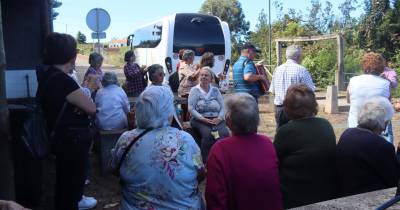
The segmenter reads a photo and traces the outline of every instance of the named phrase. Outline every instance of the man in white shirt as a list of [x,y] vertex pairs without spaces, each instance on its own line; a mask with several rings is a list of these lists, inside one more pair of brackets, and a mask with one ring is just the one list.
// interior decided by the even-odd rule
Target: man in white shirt
[[275,95],[274,101],[275,107],[275,118],[277,126],[277,130],[281,126],[289,121],[289,120],[285,115],[283,111],[283,102],[286,95],[286,92],[289,87],[294,84],[302,83],[308,86],[311,90],[315,91],[315,86],[313,82],[310,74],[306,68],[300,65],[302,52],[301,53],[301,48],[297,45],[290,45],[286,51],[286,55],[287,61],[283,64],[277,67],[273,75],[269,91]]

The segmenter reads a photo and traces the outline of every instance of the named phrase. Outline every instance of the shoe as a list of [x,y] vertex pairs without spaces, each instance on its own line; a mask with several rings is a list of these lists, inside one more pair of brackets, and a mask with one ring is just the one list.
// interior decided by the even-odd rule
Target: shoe
[[90,184],[90,180],[88,179],[86,179],[84,185],[85,183],[85,186]]
[[82,199],[79,201],[78,206],[79,210],[84,210],[91,209],[95,207],[97,203],[97,200],[95,198],[91,197],[82,196]]

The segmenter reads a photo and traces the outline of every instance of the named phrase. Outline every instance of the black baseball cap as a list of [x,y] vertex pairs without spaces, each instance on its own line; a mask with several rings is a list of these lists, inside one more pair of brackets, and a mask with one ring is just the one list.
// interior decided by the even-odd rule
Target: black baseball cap
[[261,51],[259,48],[255,47],[252,43],[248,42],[247,42],[243,44],[242,49],[243,50],[247,49],[251,49],[258,53],[262,52]]

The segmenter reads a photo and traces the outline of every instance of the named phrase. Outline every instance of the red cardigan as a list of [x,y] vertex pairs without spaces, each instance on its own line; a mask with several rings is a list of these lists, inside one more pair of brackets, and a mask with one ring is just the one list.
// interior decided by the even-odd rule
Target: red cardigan
[[255,209],[260,210],[267,209],[272,210],[279,209],[283,209],[282,199],[280,189],[278,170],[278,161],[272,141],[268,137],[255,134],[250,135],[234,136],[226,138],[217,142],[212,148],[209,155],[207,165],[207,182],[205,195],[207,203],[207,210],[244,210]]

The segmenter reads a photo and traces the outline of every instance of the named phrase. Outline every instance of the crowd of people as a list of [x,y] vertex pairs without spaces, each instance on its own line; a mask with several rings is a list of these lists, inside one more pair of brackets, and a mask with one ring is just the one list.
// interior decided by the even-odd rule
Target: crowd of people
[[[303,50],[297,45],[289,46],[286,51],[287,62],[275,68],[269,90],[274,95],[276,134],[272,139],[257,132],[260,123],[259,98],[262,94],[259,83],[267,80],[265,76],[259,75],[253,61],[259,50],[250,43],[244,44],[239,58],[233,66],[234,94],[223,97],[216,83],[227,75],[215,75],[212,70],[214,55],[209,52],[203,54],[200,64],[194,64],[194,51],[187,49],[181,50],[181,60],[176,68],[179,75],[178,95],[188,100],[187,108],[183,106],[182,119],[190,122],[191,128],[198,132],[200,139],[198,144],[190,133],[170,125],[177,115],[172,89],[165,82],[164,68],[157,63],[145,68],[135,63],[135,56],[132,50],[126,53],[124,71],[127,80],[122,89],[115,73],[102,71],[103,56],[93,52],[89,58],[90,65],[81,84],[71,77],[75,66],[76,44],[74,38],[65,34],[51,33],[45,41],[44,64],[49,66],[39,81],[38,94],[50,130],[54,133],[54,153],[56,157],[56,174],[55,209],[88,209],[96,206],[96,199],[82,195],[85,183],[88,178],[89,150],[92,140],[91,131],[94,125],[100,130],[113,130],[126,129],[128,125],[127,113],[131,110],[128,97],[138,97],[135,104],[136,128],[123,132],[111,152],[111,166],[119,173],[122,190],[121,209],[272,209],[291,208],[340,197],[396,186],[400,176],[400,165],[393,143],[393,135],[390,123],[394,113],[389,89],[397,87],[397,79],[394,71],[386,67],[386,60],[378,53],[366,53],[361,61],[365,74],[351,78],[348,88],[348,98],[350,103],[349,128],[340,136],[338,145],[332,125],[325,119],[317,117],[318,107],[315,95],[315,86],[307,69],[300,65]],[[206,179],[205,203],[198,185]],[[147,85],[146,74],[152,84]]]

